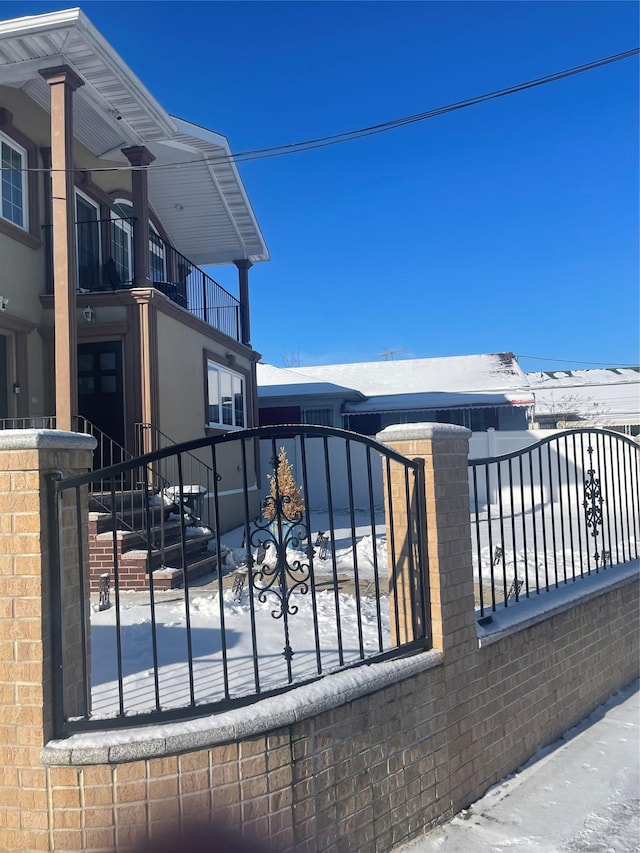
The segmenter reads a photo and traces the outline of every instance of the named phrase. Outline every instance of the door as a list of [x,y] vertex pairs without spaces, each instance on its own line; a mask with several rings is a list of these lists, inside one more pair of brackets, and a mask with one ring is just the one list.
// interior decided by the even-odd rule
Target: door
[[105,342],[80,344],[78,348],[78,413],[85,418],[105,436],[104,440],[97,434],[98,446],[94,454],[94,467],[104,467],[122,461],[120,449],[124,444],[124,407],[122,353],[122,341],[109,341]]
[[7,362],[8,356],[7,337],[0,334],[0,421],[9,417],[8,394],[8,366]]

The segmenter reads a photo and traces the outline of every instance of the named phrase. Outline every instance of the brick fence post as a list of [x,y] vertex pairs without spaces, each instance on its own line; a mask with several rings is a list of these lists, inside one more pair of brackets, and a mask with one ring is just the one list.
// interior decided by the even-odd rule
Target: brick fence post
[[[95,439],[89,436],[53,430],[0,431],[0,850],[49,850],[50,844],[46,772],[40,761],[40,749],[53,736],[52,661],[49,609],[50,546],[48,528],[47,474],[59,472],[65,477],[86,472],[90,467]],[[63,573],[73,571],[78,552],[73,542],[77,529],[75,502],[67,501],[62,509],[60,535]],[[70,619],[69,641],[76,639],[80,627],[77,615],[80,609],[77,601],[65,603],[64,620]]]
[[[480,760],[481,741],[477,734],[480,723],[477,712],[477,698],[482,690],[482,677],[478,664],[478,643],[475,616],[468,468],[469,430],[461,426],[442,424],[405,424],[387,427],[375,438],[408,458],[423,458],[425,468],[425,492],[429,590],[433,649],[443,651],[448,743],[442,748],[446,753],[435,776],[442,794],[446,788],[453,814],[465,801],[470,779],[474,778],[474,762]],[[394,523],[402,527],[403,519],[394,517]]]

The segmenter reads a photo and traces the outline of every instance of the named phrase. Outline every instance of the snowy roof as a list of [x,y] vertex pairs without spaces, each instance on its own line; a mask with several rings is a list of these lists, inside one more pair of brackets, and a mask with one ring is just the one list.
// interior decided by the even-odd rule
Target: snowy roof
[[296,370],[276,367],[265,363],[257,363],[257,381],[259,398],[287,397],[296,396],[317,395],[334,396],[343,399],[361,399],[362,395],[352,389],[326,381],[320,381],[316,378]]
[[[149,200],[175,246],[196,264],[218,264],[243,259],[254,261],[269,260],[268,251],[235,164],[227,158],[231,150],[225,137],[172,116],[167,113],[79,8],[0,22],[0,84],[20,89],[44,110],[50,111],[50,88],[39,74],[40,69],[68,64],[85,82],[74,94],[74,135],[90,152],[107,163],[129,164],[120,149],[130,146],[145,145],[157,159],[149,170]],[[176,166],[189,161],[189,167]]]
[[292,372],[304,373],[315,378],[358,390],[367,397],[395,394],[410,394],[427,392],[480,391],[519,391],[528,388],[528,380],[511,352],[479,355],[353,363],[291,368]]
[[571,414],[603,423],[612,422],[640,423],[640,368],[633,367],[565,371],[537,372],[526,374],[534,394],[536,415],[557,414]]
[[266,365],[258,365],[258,393],[260,398],[272,396],[295,396],[300,394],[345,392],[349,389],[368,399],[345,406],[345,411],[385,411],[403,409],[448,408],[453,406],[494,405],[531,405],[533,400],[525,375],[511,352],[479,355],[327,365],[282,369]]

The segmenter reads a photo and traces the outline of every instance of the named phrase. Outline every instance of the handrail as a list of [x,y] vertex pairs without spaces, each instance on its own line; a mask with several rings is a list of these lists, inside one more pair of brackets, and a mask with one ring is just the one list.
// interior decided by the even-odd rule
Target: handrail
[[[111,461],[117,455],[121,456],[123,461],[129,462],[136,458],[133,453],[108,436],[85,417],[79,414],[75,419],[78,431],[91,435],[99,442],[96,451],[102,462],[105,455],[104,450],[106,446]],[[153,541],[144,532],[128,523],[122,516],[116,512],[113,506],[108,506],[93,490],[92,498],[104,511],[113,515],[119,529],[126,529],[141,536],[147,547],[164,553],[165,547],[165,521],[164,512],[160,512],[160,546],[155,545]],[[111,484],[114,479],[119,483],[119,491],[122,495],[127,491],[126,484],[128,479],[124,471],[120,475],[100,479],[100,494],[104,496],[105,490],[104,485],[107,478]],[[151,474],[152,480],[162,484],[163,488],[158,488],[159,493],[166,492],[171,484],[161,474],[150,465],[144,465],[146,472]],[[115,492],[112,486],[109,490],[113,499]],[[133,483],[129,488],[133,493],[134,489]],[[92,473],[98,469],[92,466]],[[144,507],[146,513],[150,508]],[[92,480],[92,484],[99,481]]]
[[[155,425],[143,422],[135,423],[135,443],[137,455],[141,456],[146,452],[151,452],[176,447],[178,443]],[[182,470],[182,483],[199,486],[205,489],[205,494],[210,494],[214,476],[213,468],[194,454],[187,451],[184,455],[188,458],[188,470]],[[196,523],[200,522],[211,528],[213,524],[209,511],[205,520],[197,511],[195,505],[188,505],[189,513]],[[171,471],[165,471],[165,478],[169,484],[169,488],[173,488],[172,482],[180,479],[175,468],[175,463],[170,463],[170,456],[166,461],[171,467]],[[145,441],[145,434],[149,435],[151,439],[149,443]],[[181,494],[180,499],[185,503],[185,495]]]

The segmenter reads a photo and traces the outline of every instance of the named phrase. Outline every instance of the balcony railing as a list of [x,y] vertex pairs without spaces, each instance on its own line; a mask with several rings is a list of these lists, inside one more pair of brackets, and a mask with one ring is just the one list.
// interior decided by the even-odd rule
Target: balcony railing
[[[213,279],[158,235],[154,230],[149,229],[149,276],[153,286],[176,304],[235,340],[241,340],[240,305],[238,300]],[[135,248],[134,233],[137,222],[132,218],[112,218],[107,220],[93,220],[76,223],[77,289],[79,293],[108,292],[134,286]],[[44,226],[44,238],[48,261],[46,288],[49,294],[53,293],[52,226]]]

